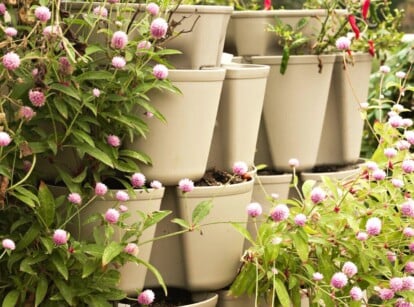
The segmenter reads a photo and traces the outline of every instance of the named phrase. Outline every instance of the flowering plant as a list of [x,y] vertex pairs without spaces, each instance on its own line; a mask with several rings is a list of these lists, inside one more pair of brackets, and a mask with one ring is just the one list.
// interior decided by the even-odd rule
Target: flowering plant
[[[301,294],[306,293],[312,304],[328,306],[414,306],[414,242],[414,201],[412,197],[414,190],[414,157],[410,149],[414,142],[413,120],[403,116],[406,111],[397,100],[385,121],[377,123],[375,130],[376,136],[382,141],[372,159],[363,163],[353,176],[339,181],[324,177],[321,183],[309,180],[299,186],[295,171],[296,163],[291,163],[294,175],[293,187],[297,189],[298,197],[286,200],[271,199],[271,209],[263,214],[261,204],[253,203],[247,207],[247,213],[253,218],[257,231],[251,234],[235,225],[251,244],[242,258],[242,266],[239,274],[229,290],[236,296],[244,294],[255,295],[257,301],[266,300],[272,307],[279,303],[283,306],[300,306]],[[395,83],[398,88],[412,91],[413,87],[406,83],[407,74],[399,73],[400,81]],[[364,112],[378,108],[377,100],[372,100]],[[389,71],[389,67],[380,67],[384,74]]]

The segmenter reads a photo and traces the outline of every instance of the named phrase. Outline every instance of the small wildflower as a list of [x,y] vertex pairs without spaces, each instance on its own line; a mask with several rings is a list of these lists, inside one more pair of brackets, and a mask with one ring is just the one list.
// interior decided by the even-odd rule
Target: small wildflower
[[60,229],[56,229],[54,232],[53,236],[53,240],[56,245],[63,245],[67,243],[68,237],[67,232],[64,230]]
[[394,296],[394,291],[390,289],[386,288],[380,288],[378,292],[378,296],[383,300],[389,300],[393,298]]
[[99,89],[98,88],[94,88],[92,91],[93,96],[98,98],[99,97],[101,93]]
[[403,230],[403,235],[407,237],[413,237],[414,235],[414,229],[410,227],[405,227]]
[[146,177],[141,173],[134,173],[131,178],[131,183],[134,188],[138,187],[138,188],[142,187],[145,183],[146,181]]
[[139,249],[137,244],[133,243],[129,243],[125,246],[124,251],[124,252],[130,254],[134,256],[137,256],[139,252]]
[[398,142],[397,140],[396,146],[398,150],[402,151],[404,150],[408,150],[411,146],[411,145],[408,141],[404,140],[399,140]]
[[28,94],[29,95],[29,99],[33,105],[37,107],[43,107],[46,101],[46,98],[44,94],[41,90],[33,89],[31,89]]
[[398,71],[398,73],[397,71],[395,75],[397,78],[404,79],[406,77],[406,73],[402,71]]
[[408,118],[404,118],[403,121],[403,127],[406,127],[407,128],[412,126],[413,124],[414,123],[412,119]]
[[392,181],[391,182],[394,187],[399,188],[403,187],[404,186],[404,182],[400,179],[394,178],[390,180]]
[[73,68],[68,58],[66,57],[60,57],[59,60],[59,70],[62,75],[66,75],[68,76],[72,74],[73,70]]
[[108,15],[108,10],[103,6],[98,6],[93,9],[93,14],[95,14],[97,16],[106,18]]
[[352,277],[358,272],[357,266],[353,263],[348,261],[349,262],[345,262],[342,268],[342,272],[347,275],[347,277],[351,278]]
[[116,199],[119,201],[124,202],[129,200],[130,199],[128,193],[124,191],[121,190],[116,192]]
[[392,278],[391,277],[389,284],[390,284],[390,288],[395,292],[402,290],[403,286],[403,282],[402,278],[396,277]]
[[107,142],[110,146],[115,147],[119,147],[121,144],[120,138],[118,136],[110,134],[110,135],[107,136]]
[[378,168],[378,166],[376,162],[372,161],[367,161],[365,164],[366,168],[371,171],[377,170]]
[[397,150],[394,148],[385,148],[384,151],[385,156],[390,159],[395,157],[397,154]]
[[105,219],[108,223],[113,224],[117,222],[119,218],[120,214],[118,210],[111,208],[107,210],[105,214]]
[[159,80],[163,80],[167,78],[168,76],[168,69],[165,65],[161,64],[158,64],[153,67],[153,74],[155,78]]
[[409,274],[414,274],[414,261],[408,261],[405,266],[404,271]]
[[390,67],[386,65],[382,65],[382,67],[381,65],[379,69],[380,71],[380,72],[385,74],[390,72],[391,70],[391,68]]
[[2,242],[2,247],[5,249],[10,250],[14,250],[16,248],[15,243],[13,240],[9,239],[3,239]]
[[405,131],[404,136],[408,142],[412,145],[414,145],[414,131],[410,130],[411,131]]
[[380,219],[376,217],[373,217],[369,219],[368,220],[366,223],[366,231],[369,235],[373,236],[377,235],[381,232],[382,224]]
[[166,34],[168,29],[168,24],[165,19],[161,18],[157,18],[153,20],[150,26],[150,32],[153,38],[158,39],[164,38]]
[[368,234],[365,232],[358,232],[356,236],[357,240],[362,241],[366,241],[368,238]]
[[352,300],[354,301],[358,301],[362,300],[363,296],[363,292],[362,291],[359,287],[355,286],[353,287],[352,287],[349,293]]
[[246,163],[241,161],[238,161],[233,164],[232,170],[234,174],[242,176],[248,171],[248,167]]
[[302,214],[297,214],[294,219],[295,224],[299,226],[304,226],[307,220],[307,219],[306,215]]
[[80,194],[73,192],[75,193],[70,193],[68,196],[68,200],[69,202],[77,205],[81,204],[82,200],[81,196],[80,195]]
[[330,284],[335,288],[340,289],[344,287],[348,282],[348,277],[342,272],[337,272],[332,276]]
[[128,36],[125,32],[121,31],[116,31],[113,35],[111,41],[111,47],[117,49],[123,49],[127,46],[128,42]]
[[409,200],[402,204],[401,207],[401,213],[406,216],[413,217],[414,219],[414,201],[411,199],[409,199]]
[[388,260],[391,262],[395,262],[397,258],[397,257],[395,253],[391,251],[387,251],[386,255]]
[[391,127],[395,128],[399,128],[403,126],[403,121],[402,117],[398,115],[393,115],[395,116],[391,116],[388,120],[388,124],[389,123]]
[[285,220],[288,218],[290,211],[288,207],[284,204],[279,204],[271,210],[270,214],[274,222],[280,222]]
[[103,196],[107,193],[108,189],[106,185],[102,183],[98,182],[95,187],[95,194],[98,196]]
[[385,179],[386,175],[385,171],[381,169],[377,169],[372,172],[372,175],[373,179],[377,180],[378,181]]
[[10,144],[12,140],[10,136],[7,132],[1,131],[0,132],[0,147],[4,147],[9,145]]
[[5,4],[4,3],[0,3],[0,15],[4,15],[6,13],[7,9]]
[[19,55],[11,51],[11,52],[6,53],[3,57],[2,62],[5,68],[9,70],[13,70],[17,69],[20,65],[20,59]]
[[339,50],[349,50],[351,44],[351,40],[347,37],[341,37],[336,40],[336,48]]
[[162,183],[156,180],[155,180],[150,183],[150,187],[154,189],[161,189],[162,187]]
[[121,56],[114,56],[112,59],[112,66],[115,68],[120,69],[124,68],[126,64],[126,60]]
[[406,277],[402,277],[403,282],[403,286],[402,290],[414,290],[414,277],[412,276],[404,276]]
[[297,168],[299,165],[299,160],[295,158],[291,158],[290,160],[289,158],[288,165],[293,168]]
[[255,202],[253,202],[249,204],[246,209],[247,210],[247,214],[251,217],[254,218],[261,215],[262,213],[262,207],[259,203]]
[[314,281],[321,281],[323,278],[323,274],[322,274],[319,272],[315,272],[312,277]]
[[414,307],[414,304],[411,303],[406,301],[404,298],[398,298],[395,304],[395,307]]
[[409,159],[405,159],[402,163],[401,168],[402,166],[402,170],[406,173],[410,173],[414,172],[414,160]]
[[155,295],[153,291],[148,289],[140,293],[137,300],[139,301],[137,302],[143,305],[148,305],[152,304],[155,298]]
[[326,197],[326,192],[319,187],[316,187],[312,189],[311,194],[311,199],[314,204],[317,204],[323,201]]
[[123,213],[128,211],[128,207],[122,204],[120,205],[119,206],[119,210],[122,214]]
[[184,193],[191,192],[194,188],[194,182],[191,180],[187,178],[183,178],[185,179],[181,179],[178,184],[178,188]]
[[149,50],[151,47],[152,46],[150,42],[145,40],[144,41],[140,41],[137,45],[137,53],[138,55],[143,54],[144,54],[143,50]]
[[12,37],[16,36],[18,32],[15,28],[11,27],[6,27],[4,31],[7,36]]
[[36,18],[40,21],[43,22],[47,22],[51,17],[51,13],[48,7],[42,6],[40,6],[36,8],[34,13]]
[[55,25],[49,25],[51,26],[46,26],[43,30],[43,34],[47,39],[51,39],[56,36],[63,32],[62,31],[60,27],[61,26]]
[[154,16],[158,15],[160,9],[158,5],[155,3],[152,2],[148,3],[146,7],[146,11],[151,15]]

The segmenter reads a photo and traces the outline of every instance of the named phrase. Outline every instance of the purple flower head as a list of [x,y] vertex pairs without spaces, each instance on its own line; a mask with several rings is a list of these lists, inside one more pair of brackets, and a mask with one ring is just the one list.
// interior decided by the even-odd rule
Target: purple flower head
[[414,242],[411,242],[409,245],[409,250],[412,252],[414,252]]
[[165,37],[166,34],[168,29],[168,24],[166,20],[162,18],[157,18],[153,20],[150,26],[150,32],[152,37],[156,39],[160,39],[164,37]]
[[294,221],[296,225],[301,226],[303,227],[305,224],[307,220],[307,218],[305,214],[300,213],[295,216]]
[[122,204],[120,205],[119,206],[119,210],[122,214],[123,213],[128,211],[128,207]]
[[10,144],[12,140],[10,136],[7,132],[1,131],[0,132],[0,147],[4,147],[9,145]]
[[119,211],[113,208],[111,208],[107,210],[105,214],[105,219],[108,223],[113,224],[117,222],[119,218],[120,214]]
[[402,163],[402,170],[406,173],[413,173],[414,171],[414,160],[409,159],[405,159]]
[[404,236],[409,237],[413,237],[414,235],[414,229],[410,227],[405,227],[403,230],[403,232]]
[[33,89],[32,88],[29,92],[29,99],[33,105],[37,107],[43,107],[46,101],[46,98],[44,94],[41,90]]
[[386,176],[386,172],[384,170],[380,169],[377,169],[373,171],[372,174],[373,179],[378,180],[376,181],[384,180]]
[[395,304],[395,307],[414,307],[414,304],[411,303],[407,301],[403,298],[398,298]]
[[316,187],[312,189],[310,198],[314,204],[317,204],[321,202],[325,199],[327,195],[325,191],[319,187]]
[[389,118],[388,123],[389,123],[391,127],[395,128],[399,128],[403,126],[403,121],[402,117],[398,115],[394,115]]
[[139,252],[139,249],[137,244],[133,243],[129,243],[125,246],[124,251],[124,252],[130,254],[134,256],[137,256]]
[[92,91],[93,96],[95,97],[99,97],[101,93],[99,89],[98,88],[94,88]]
[[98,182],[95,187],[95,194],[98,196],[103,196],[107,193],[108,189],[106,185],[100,182]]
[[314,281],[321,281],[323,278],[323,274],[322,274],[319,272],[315,272],[312,277]]
[[406,216],[413,217],[414,217],[414,202],[411,198],[401,205],[401,213]]
[[93,9],[93,14],[97,16],[106,18],[108,15],[108,10],[103,6],[98,6]]
[[6,29],[5,27],[5,31],[4,29],[6,35],[10,37],[12,37],[16,36],[18,32],[15,28],[11,27],[7,27]]
[[414,274],[414,261],[408,261],[405,266],[404,271],[408,274]]
[[386,255],[388,260],[391,262],[395,262],[397,258],[396,254],[394,253],[396,252],[388,251],[387,251]]
[[130,198],[127,192],[121,190],[116,192],[116,199],[121,202],[124,202],[129,200]]
[[290,167],[295,168],[297,168],[299,165],[299,160],[295,158],[290,158],[292,159],[289,159],[288,163]]
[[274,222],[279,222],[286,220],[289,217],[290,211],[286,204],[280,204],[276,206],[271,210],[270,214]]
[[165,65],[161,64],[158,64],[153,67],[153,74],[155,78],[159,80],[163,80],[167,78],[168,76],[168,69]]
[[237,175],[242,176],[246,174],[248,170],[248,167],[246,163],[242,161],[239,161],[234,163],[232,169],[233,173]]
[[391,68],[390,67],[386,65],[381,65],[379,71],[380,69],[380,72],[385,74],[390,72],[391,70]]
[[155,298],[155,295],[153,291],[149,289],[147,289],[140,293],[137,300],[139,301],[137,302],[143,305],[148,305],[152,304]]
[[20,59],[19,55],[11,51],[11,52],[6,53],[3,57],[2,62],[5,68],[9,70],[13,70],[17,69],[20,65]]
[[116,31],[115,33],[114,31],[111,41],[111,47],[117,49],[123,49],[127,46],[128,42],[128,36],[125,32],[121,31]]
[[403,282],[403,286],[402,290],[414,290],[414,277],[412,276],[405,276],[407,277],[402,277]]
[[348,277],[342,272],[337,272],[332,276],[331,281],[330,283],[332,287],[339,289],[343,288],[348,282]]
[[403,121],[403,126],[407,128],[410,127],[414,124],[413,120],[409,118],[404,118]]
[[338,38],[336,41],[336,48],[339,50],[349,50],[351,44],[351,40],[347,37],[343,37],[345,36]]
[[57,36],[62,33],[60,26],[56,25],[49,25],[51,26],[46,26],[43,30],[43,34],[47,39],[51,39]]
[[405,131],[404,136],[408,142],[412,145],[414,145],[414,131],[412,130],[408,130],[410,131]]
[[5,4],[4,3],[0,3],[0,15],[4,15],[6,13],[7,9]]
[[147,4],[146,9],[149,14],[153,16],[159,15],[158,14],[160,9],[158,5],[155,3],[151,2]]
[[82,201],[82,199],[80,195],[80,194],[73,192],[75,193],[70,193],[68,196],[68,201],[73,204],[80,205]]
[[152,45],[151,46],[151,42],[144,40],[145,41],[140,41],[137,45],[137,55],[138,55],[144,54],[145,53],[141,51],[144,50],[148,50],[150,49]]
[[121,141],[119,137],[115,135],[114,135],[111,134],[107,136],[107,142],[110,146],[115,147],[119,147],[121,145]]
[[61,229],[56,229],[54,232],[53,236],[53,240],[56,245],[62,245],[66,244],[68,239],[68,235],[66,231]]
[[150,187],[154,189],[161,189],[162,187],[162,183],[160,181],[154,180],[150,183]]
[[397,149],[401,151],[406,150],[408,150],[411,146],[411,144],[406,140],[401,140],[397,141],[396,145]]
[[15,243],[13,240],[9,239],[3,239],[2,242],[2,247],[5,249],[10,250],[14,250],[16,248]]
[[134,173],[131,178],[131,183],[134,188],[138,188],[142,187],[145,183],[146,181],[146,177],[141,173]]
[[362,300],[363,296],[363,292],[362,291],[359,287],[355,286],[353,287],[352,287],[349,293],[352,300],[354,301],[358,301]]
[[399,71],[395,73],[395,75],[397,78],[404,79],[406,77],[406,73],[402,71]]
[[191,192],[194,188],[194,182],[191,180],[187,178],[183,178],[185,179],[181,179],[178,184],[178,188],[184,193]]
[[249,204],[246,209],[247,213],[250,217],[254,218],[261,215],[262,213],[262,207],[259,203],[255,202],[253,202]]
[[348,262],[350,261],[346,262],[345,262],[342,268],[342,272],[348,277],[350,278],[357,274],[358,270],[356,265],[352,262]]
[[398,277],[393,277],[395,278],[391,278],[389,284],[390,284],[390,288],[395,292],[402,290],[403,286],[403,279]]
[[403,187],[404,186],[404,182],[400,179],[394,178],[390,180],[392,181],[391,182],[394,187],[399,188]]
[[389,159],[394,158],[397,154],[397,150],[395,148],[389,147],[391,148],[385,148],[384,151],[385,156]]
[[376,162],[372,161],[367,161],[365,164],[366,168],[371,171],[377,170],[378,168],[378,166]]
[[47,22],[51,17],[51,13],[48,7],[42,6],[40,6],[36,8],[34,14],[35,12],[35,16],[39,21],[43,22]]
[[382,288],[378,290],[378,296],[383,300],[389,300],[393,298],[394,296],[394,291],[391,289],[386,288]]
[[68,58],[66,57],[60,57],[59,60],[59,70],[62,75],[68,75],[68,76],[72,74],[73,70],[73,68]]
[[366,241],[368,238],[368,234],[365,232],[358,232],[356,235],[357,240],[362,241]]
[[370,217],[366,223],[366,231],[369,235],[373,236],[377,235],[381,232],[382,224],[380,219],[376,217]]
[[124,59],[122,56],[114,56],[112,59],[112,66],[117,69],[121,69],[125,67],[126,63],[125,57]]

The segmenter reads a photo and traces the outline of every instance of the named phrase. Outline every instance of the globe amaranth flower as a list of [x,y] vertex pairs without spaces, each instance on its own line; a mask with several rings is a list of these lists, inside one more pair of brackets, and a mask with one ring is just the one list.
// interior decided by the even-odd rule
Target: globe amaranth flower
[[414,274],[414,261],[409,261],[405,264],[404,271],[409,274]]
[[365,232],[358,232],[356,235],[357,240],[362,241],[366,241],[368,238],[368,234]]
[[331,281],[330,283],[332,287],[339,289],[340,289],[347,285],[348,281],[348,277],[342,272],[337,272],[332,276]]
[[402,277],[403,282],[403,286],[402,290],[414,290],[414,277],[412,276],[404,276],[406,277]]
[[166,20],[160,17],[155,19],[151,22],[150,29],[151,36],[156,39],[160,39],[164,37],[165,37],[166,34],[168,29],[168,24]]
[[407,237],[413,237],[414,235],[414,229],[410,227],[405,227],[403,230],[403,235]]
[[411,127],[414,123],[412,119],[408,118],[404,118],[403,121],[403,127],[407,127],[405,128]]
[[146,177],[141,173],[134,173],[131,178],[131,183],[133,187],[139,187],[137,188],[143,187],[146,181]]
[[246,209],[247,213],[250,217],[254,218],[261,215],[262,213],[262,207],[259,203],[255,202],[253,202],[249,204]]
[[398,292],[398,291],[402,290],[403,286],[403,279],[399,277],[394,277],[392,278],[391,278],[389,283],[390,287],[394,292]]
[[122,214],[123,213],[128,211],[128,207],[122,204],[120,205],[119,206],[119,210]]
[[107,193],[108,189],[106,185],[104,183],[98,182],[97,184],[96,182],[95,189],[95,195],[99,196],[103,196]]
[[20,65],[21,62],[20,59],[19,55],[12,51],[10,51],[3,56],[2,62],[5,68],[9,70],[13,70],[17,69]]
[[93,9],[93,14],[97,16],[106,18],[108,15],[108,10],[103,6],[98,6]]
[[59,58],[59,72],[63,75],[69,76],[70,75],[73,73],[73,68],[68,58],[63,56]]
[[161,189],[162,187],[162,183],[160,181],[154,180],[150,183],[150,187],[154,189]]
[[51,13],[48,7],[42,6],[40,6],[36,8],[34,13],[36,18],[40,21],[43,22],[47,22],[51,17]]
[[373,171],[378,169],[379,168],[377,163],[373,161],[367,161],[365,164],[365,166],[368,170]]
[[378,296],[383,300],[389,300],[393,298],[395,294],[393,290],[391,289],[386,288],[382,288],[378,290]]
[[289,158],[288,165],[293,168],[297,168],[299,165],[299,160],[295,158],[291,158],[290,160]]
[[115,68],[120,69],[124,68],[126,64],[126,59],[121,56],[114,56],[112,59],[112,66]]
[[246,163],[242,161],[238,161],[234,163],[232,169],[233,173],[237,175],[242,176],[246,174],[248,170],[248,167]]
[[10,136],[7,132],[1,131],[0,132],[0,147],[4,147],[9,145],[10,144],[12,140]]
[[323,278],[324,277],[323,274],[320,273],[320,272],[317,272],[313,273],[312,277],[314,281],[321,281]]
[[294,223],[299,226],[304,226],[307,220],[307,218],[305,214],[299,213],[301,214],[297,214],[294,218]]
[[351,40],[347,37],[341,37],[336,40],[336,48],[339,50],[349,50],[351,44]]
[[397,154],[397,150],[395,148],[389,147],[391,148],[385,148],[384,151],[384,155],[389,159],[394,158]]
[[362,291],[359,287],[355,286],[353,287],[352,287],[349,293],[350,296],[353,301],[358,301],[362,300],[363,296],[363,292]]
[[414,145],[414,131],[410,130],[406,130],[408,131],[405,131],[404,136],[408,142],[412,145]]
[[125,246],[124,251],[125,252],[134,256],[137,256],[139,252],[139,249],[137,244],[133,243],[129,243]]
[[46,96],[45,95],[41,90],[35,89],[31,89],[28,94],[29,95],[29,99],[33,105],[37,107],[41,107],[45,105],[46,100]]
[[316,187],[312,189],[310,197],[313,203],[316,204],[317,204],[321,202],[325,199],[327,195],[325,191],[319,187]]
[[397,307],[414,307],[414,304],[407,301],[403,298],[398,298],[397,301],[396,301],[394,306]]
[[116,196],[115,196],[118,201],[124,202],[129,200],[130,198],[127,192],[121,190],[116,192]]
[[410,173],[414,172],[414,160],[409,159],[405,159],[402,163],[401,168],[402,166],[402,170],[406,173]]
[[143,50],[148,50],[150,49],[152,45],[151,46],[151,42],[144,40],[145,41],[140,41],[137,45],[137,55],[139,55],[144,54]]
[[0,15],[4,15],[6,13],[7,9],[5,4],[4,3],[0,3]]
[[388,120],[388,124],[389,123],[391,127],[395,128],[399,128],[403,126],[403,121],[402,117],[398,115],[393,115],[395,116],[391,116]]
[[411,242],[408,247],[410,248],[408,249],[412,252],[414,252],[414,242]]
[[68,235],[66,231],[62,229],[56,229],[54,232],[53,236],[53,240],[56,245],[62,245],[66,244],[68,239]]
[[397,71],[395,75],[397,78],[404,79],[406,77],[406,73],[402,71],[398,71],[398,73]]
[[98,98],[99,97],[101,93],[99,89],[98,88],[94,88],[92,91],[93,96]]
[[119,211],[113,208],[109,208],[106,212],[104,216],[106,221],[111,224],[113,224],[117,222],[119,218],[120,214]]
[[352,262],[348,262],[350,261],[346,262],[345,262],[342,268],[342,272],[348,277],[350,278],[357,274],[358,270],[356,265]]
[[56,25],[49,25],[44,28],[42,33],[47,39],[51,39],[57,36],[62,33],[60,26]]
[[143,305],[148,305],[152,304],[155,298],[155,295],[153,291],[149,289],[147,289],[140,293],[137,300],[138,302],[139,303]]
[[146,7],[146,11],[151,15],[154,16],[158,15],[158,14],[160,10],[159,6],[155,3],[151,2],[149,3],[148,3]]
[[181,179],[178,184],[178,188],[184,193],[191,192],[194,188],[194,182],[191,180],[187,178],[183,178],[185,179]]
[[15,243],[13,240],[9,239],[3,239],[2,242],[2,247],[5,249],[10,250],[14,250],[16,248]]
[[68,201],[74,204],[79,205],[81,204],[82,200],[81,196],[80,195],[80,194],[73,192],[75,193],[70,193],[68,196]]
[[116,31],[115,33],[114,31],[111,41],[111,47],[117,49],[123,49],[127,46],[128,42],[128,35],[123,31]]
[[373,171],[372,174],[373,179],[378,181],[383,180],[386,178],[386,172],[384,170],[380,169],[377,169]]
[[402,215],[412,217],[414,217],[414,202],[411,198],[401,205],[401,211]]
[[107,136],[107,142],[110,146],[115,147],[119,147],[121,145],[121,141],[119,137],[115,135],[114,135],[111,134]]
[[14,27],[6,27],[4,31],[7,36],[12,37],[16,36],[18,32]]
[[395,262],[397,258],[396,253],[391,251],[387,251],[386,255],[387,259],[391,262]]
[[391,68],[390,67],[386,65],[382,65],[382,67],[381,65],[379,69],[380,71],[380,72],[385,74],[390,72],[391,70]]
[[411,146],[411,144],[406,140],[398,140],[396,144],[397,149],[401,151],[406,150],[408,150]]
[[153,74],[155,78],[159,80],[163,80],[167,78],[168,76],[168,69],[165,65],[161,64],[158,64],[153,67]]
[[382,224],[380,219],[376,217],[372,217],[368,219],[366,223],[366,231],[369,235],[373,236],[377,235],[381,232]]
[[392,178],[391,181],[392,185],[397,188],[400,188],[404,186],[404,184],[403,180],[396,178]]
[[290,211],[286,204],[280,204],[276,206],[271,210],[270,214],[274,222],[279,222],[286,220],[289,217]]

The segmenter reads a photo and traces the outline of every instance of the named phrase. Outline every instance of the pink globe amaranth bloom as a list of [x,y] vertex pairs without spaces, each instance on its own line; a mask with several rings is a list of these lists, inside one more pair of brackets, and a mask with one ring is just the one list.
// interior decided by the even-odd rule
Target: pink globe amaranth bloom
[[99,97],[101,93],[99,89],[98,88],[94,88],[92,91],[93,96],[98,98]]
[[411,242],[408,247],[410,248],[408,249],[412,252],[414,252],[414,242]]
[[93,9],[93,14],[95,14],[97,16],[104,17],[105,19],[108,15],[108,10],[103,6],[98,6]]
[[0,132],[0,147],[4,147],[9,145],[10,144],[12,140],[10,136],[7,132],[1,131]]
[[28,121],[32,119],[36,114],[32,108],[27,106],[22,106],[19,110],[19,117],[24,119]]
[[124,251],[125,252],[134,256],[137,256],[139,252],[139,249],[137,244],[133,243],[129,243],[125,246]]
[[394,292],[398,292],[398,291],[402,290],[403,286],[403,279],[399,277],[394,277],[392,278],[391,278],[389,283],[390,287]]
[[414,304],[411,303],[406,301],[406,300],[402,298],[398,298],[395,304],[395,307],[414,307]]
[[352,277],[356,274],[357,274],[358,270],[356,265],[352,262],[348,262],[350,261],[346,262],[345,262],[342,268],[342,272],[347,275],[347,277],[351,278]]
[[305,214],[299,213],[301,214],[297,214],[294,218],[294,223],[299,226],[304,226],[307,220],[307,218]]
[[366,241],[368,238],[368,234],[365,232],[358,232],[356,235],[357,240],[362,241]]
[[393,290],[391,289],[386,288],[382,288],[378,290],[378,296],[383,300],[389,300],[393,298],[395,294]]
[[323,274],[322,274],[319,272],[315,272],[312,277],[314,281],[321,281],[323,278],[324,277]]
[[349,49],[351,44],[351,40],[347,37],[341,37],[336,40],[336,48],[339,50],[345,50],[345,51]]
[[325,191],[319,187],[316,187],[312,189],[310,197],[313,203],[316,204],[317,204],[321,202],[325,199],[327,195]]
[[35,89],[31,89],[28,94],[29,95],[29,99],[33,105],[37,107],[41,107],[45,105],[46,99],[46,98],[43,92],[39,90]]
[[0,3],[0,15],[4,15],[6,13],[7,9],[5,4],[4,3]]
[[387,251],[386,255],[388,260],[391,262],[395,262],[397,258],[397,257],[395,253],[391,251]]
[[414,290],[414,277],[412,276],[404,276],[406,277],[402,277],[403,282],[403,286],[402,290]]
[[247,213],[250,217],[254,218],[261,215],[262,213],[262,207],[259,203],[255,202],[253,202],[249,204],[246,209]]
[[391,182],[394,187],[399,188],[403,187],[404,186],[404,182],[400,179],[394,178],[390,180],[392,181]]
[[16,248],[15,243],[13,240],[9,239],[3,239],[2,242],[2,246],[4,249],[13,250]]
[[154,180],[150,183],[150,187],[154,189],[161,189],[163,187],[161,182],[156,180]]
[[103,196],[107,193],[108,189],[106,185],[100,182],[98,182],[97,184],[96,182],[95,189],[95,195],[99,196]]
[[289,217],[290,211],[286,204],[279,204],[271,210],[270,214],[274,222],[279,222],[286,220]]
[[72,203],[77,205],[81,204],[82,200],[81,196],[80,195],[80,194],[73,192],[75,193],[70,193],[68,196],[68,201]]
[[126,64],[126,60],[121,56],[114,56],[112,59],[112,66],[115,68],[120,69],[124,68]]
[[49,25],[51,26],[46,26],[43,30],[43,34],[47,39],[51,39],[56,36],[62,33],[60,26],[56,25]]
[[406,77],[406,73],[402,71],[399,71],[395,73],[395,75],[397,78],[404,79]]
[[62,245],[66,244],[68,239],[68,235],[66,231],[61,229],[56,229],[54,232],[53,236],[53,240],[56,245]]
[[401,168],[402,166],[402,170],[406,173],[410,173],[414,172],[414,160],[409,159],[405,159],[402,163]]
[[20,65],[21,62],[20,59],[19,55],[12,51],[7,53],[3,56],[2,62],[5,68],[9,70],[13,70],[17,69]]
[[71,75],[73,71],[73,68],[68,58],[63,56],[59,58],[59,70],[61,74],[66,75]]
[[[398,114],[404,111],[404,106],[400,104],[395,104],[394,106],[393,104],[392,110]],[[401,120],[402,121],[403,121],[402,117]]]
[[288,165],[293,168],[297,168],[299,165],[299,160],[295,158],[291,158],[290,160],[289,158]]
[[150,32],[152,37],[156,39],[160,39],[164,37],[165,37],[166,34],[168,29],[168,24],[166,20],[162,18],[157,18],[153,20],[150,26]]
[[111,135],[113,134],[107,136],[107,142],[110,146],[115,147],[119,147],[121,145],[121,141],[119,137],[115,135]]
[[360,104],[360,108],[363,110],[368,110],[369,106],[369,103],[367,102],[361,102]]
[[409,274],[413,274],[414,272],[414,261],[408,261],[405,266],[404,269],[405,272]]
[[372,175],[373,179],[378,181],[383,180],[386,178],[386,173],[385,171],[381,169],[377,169],[372,172]]
[[140,293],[137,300],[138,302],[139,303],[143,305],[148,305],[152,304],[155,298],[155,295],[153,291],[149,289],[147,289]]
[[382,65],[382,67],[381,65],[379,69],[380,71],[380,72],[385,74],[390,72],[391,70],[391,68],[390,67],[386,65]]
[[108,223],[113,224],[117,222],[119,218],[120,214],[119,211],[113,208],[111,208],[107,210],[105,214],[105,219]]
[[397,150],[394,148],[385,148],[384,151],[385,156],[390,159],[395,157],[397,154]]
[[47,22],[51,17],[51,13],[48,7],[42,6],[40,6],[36,8],[34,13],[36,18],[40,21],[43,22]]
[[376,217],[370,217],[366,223],[366,231],[369,235],[373,236],[377,235],[381,232],[382,224],[380,219]]
[[158,5],[155,3],[152,2],[148,3],[146,7],[146,11],[151,15],[154,16],[158,15],[160,9]]
[[405,128],[411,127],[414,123],[412,119],[408,118],[404,118],[403,121],[403,127],[407,127]]
[[116,192],[116,199],[119,201],[124,202],[129,200],[130,198],[127,192],[121,190]]
[[373,171],[378,169],[379,168],[376,162],[372,161],[367,161],[365,164],[365,166],[368,170]]
[[128,42],[128,36],[125,32],[121,31],[116,31],[115,33],[114,31],[111,41],[111,47],[117,49],[123,49],[127,46]]
[[414,217],[414,202],[411,198],[401,205],[401,213],[405,216]]
[[124,205],[121,204],[119,207],[119,211],[122,213],[127,212],[128,211],[128,207]]
[[246,163],[242,161],[239,161],[234,163],[232,169],[233,173],[237,175],[242,176],[246,174],[248,170],[248,167]]
[[141,173],[134,173],[131,178],[131,183],[133,187],[138,187],[138,188],[142,187],[145,183],[146,181],[146,177]]
[[163,80],[167,78],[168,76],[168,69],[165,65],[161,64],[158,64],[153,67],[153,74],[155,78],[159,80]]
[[414,131],[410,131],[412,130],[408,131],[405,131],[404,136],[408,142],[412,145],[414,145]]
[[393,115],[395,116],[391,116],[388,120],[388,124],[389,123],[391,127],[395,128],[399,128],[403,126],[403,121],[402,117],[398,115]]
[[411,146],[411,145],[408,141],[404,140],[399,140],[398,142],[397,140],[396,146],[398,150],[402,151],[404,150],[408,150]]
[[145,50],[149,50],[151,47],[152,46],[150,42],[145,40],[144,41],[140,41],[137,45],[137,55],[141,55],[145,53],[145,52],[142,51]]
[[414,229],[410,227],[405,227],[403,230],[403,235],[407,237],[413,237],[414,235]]
[[352,287],[349,293],[352,300],[354,301],[358,301],[362,300],[363,296],[363,292],[362,291],[359,287],[355,286],[353,287]]
[[340,289],[347,285],[348,281],[348,277],[342,272],[337,272],[332,276],[331,281],[330,283],[332,287],[339,289]]
[[4,31],[7,36],[12,37],[16,36],[18,32],[15,28],[11,27],[7,27]]
[[183,178],[185,179],[181,179],[178,184],[178,188],[184,193],[191,192],[194,188],[194,182],[191,180],[187,178]]

